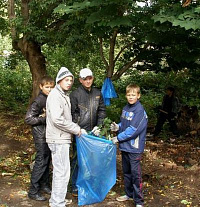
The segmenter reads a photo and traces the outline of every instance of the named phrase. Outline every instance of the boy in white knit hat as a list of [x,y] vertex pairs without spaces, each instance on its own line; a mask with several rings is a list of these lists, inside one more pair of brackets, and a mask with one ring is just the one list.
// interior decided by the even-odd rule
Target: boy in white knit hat
[[65,198],[67,193],[67,189],[70,176],[70,168],[69,151],[71,140],[72,134],[79,136],[82,134],[85,134],[85,131],[80,128],[76,123],[72,122],[71,110],[71,106],[70,101],[68,94],[73,84],[74,77],[70,71],[66,68],[62,67],[59,71],[56,78],[56,85],[49,95],[47,99],[46,111],[47,115],[47,119],[46,140],[51,151],[52,157],[53,171],[52,190],[51,197],[49,201],[50,207],[63,207],[67,204],[71,203],[73,201]]

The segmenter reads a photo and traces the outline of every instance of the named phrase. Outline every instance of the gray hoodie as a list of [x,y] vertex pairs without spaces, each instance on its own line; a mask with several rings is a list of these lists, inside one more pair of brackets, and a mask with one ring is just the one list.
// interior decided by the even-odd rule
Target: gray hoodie
[[47,143],[71,143],[71,139],[72,135],[73,134],[77,135],[80,131],[80,128],[76,123],[72,122],[71,107],[70,100],[68,94],[68,92],[63,91],[58,82],[64,78],[68,76],[73,76],[70,71],[66,68],[62,67],[58,73],[56,79],[56,84],[55,88],[51,91],[47,98],[46,111],[46,121],[47,125],[46,130],[46,139]]

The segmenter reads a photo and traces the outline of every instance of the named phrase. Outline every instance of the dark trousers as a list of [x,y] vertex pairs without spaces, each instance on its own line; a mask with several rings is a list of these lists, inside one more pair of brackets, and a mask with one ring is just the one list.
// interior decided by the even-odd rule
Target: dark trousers
[[75,138],[74,139],[74,140],[72,144],[73,150],[73,157],[71,161],[71,179],[72,191],[77,189],[76,183],[78,175],[78,163],[77,154],[77,150]]
[[178,135],[178,132],[176,122],[175,117],[168,114],[167,114],[160,112],[157,123],[155,128],[154,135],[155,136],[157,136],[161,131],[166,120],[168,120],[168,121],[170,125],[170,129],[174,135]]
[[38,193],[39,190],[45,187],[49,187],[49,166],[51,158],[51,152],[47,144],[48,143],[35,143],[36,153],[35,161],[31,175],[31,182],[29,192],[29,194],[34,194]]
[[134,200],[136,204],[138,204],[143,205],[144,201],[142,189],[142,176],[140,163],[142,154],[132,153],[122,151],[122,165],[124,178],[124,182],[126,195]]

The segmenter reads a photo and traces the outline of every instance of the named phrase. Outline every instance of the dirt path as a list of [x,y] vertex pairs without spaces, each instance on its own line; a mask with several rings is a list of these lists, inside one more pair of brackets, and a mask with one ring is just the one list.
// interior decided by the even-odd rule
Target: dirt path
[[[31,200],[27,197],[27,193],[29,185],[30,174],[29,165],[25,166],[20,163],[15,164],[17,160],[25,162],[27,157],[30,158],[29,153],[25,153],[33,148],[33,144],[31,140],[31,135],[29,127],[23,124],[23,121],[21,117],[19,117],[2,113],[0,117],[0,180],[0,207],[37,207],[48,207],[48,201],[43,202],[39,202]],[[132,202],[128,201],[121,205],[119,202],[115,201],[115,197],[113,195],[113,191],[111,191],[110,195],[108,195],[105,201],[101,203],[87,206],[95,207],[114,206],[128,206],[126,207],[132,206]],[[66,196],[73,199],[73,203],[69,206],[73,207],[77,206],[77,198],[73,197],[70,193]],[[20,175],[21,170],[25,170],[26,173]],[[45,195],[48,199],[49,199],[49,195]],[[114,195],[116,194],[114,191]]]
[[[165,142],[156,143],[155,141],[148,141],[142,162],[145,203],[145,207],[196,207],[200,206],[200,172],[199,163],[200,153],[199,146],[192,140],[188,141],[184,139],[175,141],[173,144]],[[33,149],[33,144],[31,140],[31,135],[30,130],[23,122],[23,118],[10,114],[0,112],[0,187],[0,207],[39,207],[48,207],[48,201],[42,202],[37,202],[27,198],[27,191],[29,186],[30,174],[29,164],[31,156],[34,152],[29,149]],[[120,203],[115,200],[117,196],[123,194],[123,185],[121,169],[121,159],[120,154],[118,151],[117,160],[117,183],[109,193],[104,201],[101,203],[87,206],[92,207],[134,207],[133,201],[129,201],[122,203]],[[69,206],[73,207],[77,206],[77,199],[68,194],[68,197],[73,198],[73,203]]]

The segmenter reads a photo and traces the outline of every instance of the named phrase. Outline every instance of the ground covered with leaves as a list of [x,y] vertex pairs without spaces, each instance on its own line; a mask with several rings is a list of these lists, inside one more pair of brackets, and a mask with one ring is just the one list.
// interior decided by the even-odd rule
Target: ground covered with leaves
[[[160,139],[147,141],[146,148],[142,161],[143,179],[143,187],[145,199],[145,207],[196,207],[200,206],[200,168],[199,164],[200,154],[200,148],[199,137],[181,137],[170,143],[170,136],[169,139],[163,140]],[[30,165],[34,159],[34,148],[30,128],[24,124],[23,116],[16,115],[4,109],[0,109],[0,195],[0,207],[25,207],[30,206],[35,207],[37,206],[44,207],[48,206],[48,201],[42,202],[37,202],[27,198],[27,191],[29,186],[30,176]],[[109,193],[106,198],[102,203],[94,204],[88,206],[101,207],[107,206],[112,207],[116,206],[117,207],[129,207],[134,206],[133,201],[130,200],[122,203],[116,202],[116,197],[123,194],[123,180],[121,168],[121,158],[119,150],[117,156],[117,180],[116,184]],[[70,206],[77,206],[77,198],[73,197],[70,193],[66,196],[73,198],[73,202]]]

